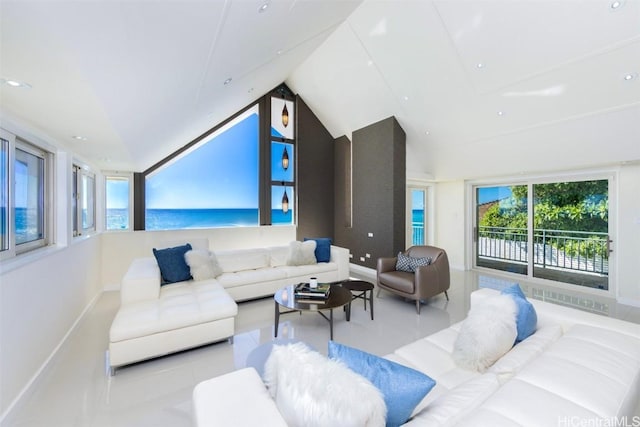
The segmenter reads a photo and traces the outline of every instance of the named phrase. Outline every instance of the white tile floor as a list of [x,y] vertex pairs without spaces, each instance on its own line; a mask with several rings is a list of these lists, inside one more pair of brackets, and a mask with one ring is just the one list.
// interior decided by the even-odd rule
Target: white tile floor
[[[245,366],[248,354],[259,344],[273,340],[273,300],[269,298],[239,304],[234,343],[222,342],[141,363],[120,369],[114,377],[109,376],[105,361],[109,327],[119,304],[118,292],[107,292],[102,295],[43,373],[3,422],[3,426],[173,426],[191,426],[191,397],[194,386],[201,381]],[[452,283],[448,303],[443,295],[430,299],[417,316],[414,304],[383,292],[374,302],[375,320],[371,320],[360,300],[354,301],[351,322],[347,323],[339,310],[335,312],[334,340],[380,355],[390,353],[393,349],[439,330],[463,319],[468,310],[470,292],[480,286],[499,287],[505,284],[505,279],[475,272],[452,271]],[[613,301],[583,294],[521,283],[529,295],[634,322],[640,323],[640,309],[617,304]],[[279,337],[303,340],[325,354],[329,335],[328,323],[321,317],[312,313],[300,315],[293,313],[281,317]]]

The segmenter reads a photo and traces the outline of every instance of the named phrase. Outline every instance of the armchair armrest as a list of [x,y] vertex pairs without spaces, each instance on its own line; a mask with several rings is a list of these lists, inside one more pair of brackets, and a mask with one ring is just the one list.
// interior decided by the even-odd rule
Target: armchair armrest
[[154,299],[158,299],[160,294],[161,277],[159,268],[156,261],[152,256],[147,258],[140,258],[134,259],[122,280],[120,294],[121,305],[129,304],[135,302]]
[[377,272],[380,273],[388,272],[397,270],[396,269],[397,257],[386,257],[382,258],[378,258],[377,265]]

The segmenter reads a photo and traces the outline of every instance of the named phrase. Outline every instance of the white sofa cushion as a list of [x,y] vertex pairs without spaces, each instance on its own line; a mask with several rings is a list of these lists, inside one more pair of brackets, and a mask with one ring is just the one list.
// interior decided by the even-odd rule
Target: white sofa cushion
[[285,271],[281,268],[266,267],[258,269],[224,273],[217,277],[217,281],[226,288],[230,288],[252,284],[256,284],[273,281],[275,280],[286,279],[287,276]]
[[289,246],[278,246],[276,247],[270,247],[268,248],[270,255],[270,263],[271,267],[280,267],[286,265],[287,259],[289,252]]
[[524,366],[544,352],[551,344],[559,339],[563,333],[561,325],[548,325],[538,329],[535,333],[516,345],[493,365],[488,370],[497,375],[502,383],[506,381],[522,369]]
[[454,425],[463,417],[476,408],[494,392],[499,388],[500,384],[496,375],[490,373],[486,373],[463,383],[437,398],[418,413],[413,420],[405,424],[408,426],[427,426],[438,427]]
[[265,365],[264,374],[264,381],[280,412],[289,426],[337,426],[346,427],[385,426],[386,407],[380,391],[364,377],[355,373],[338,361],[329,359],[300,342],[292,344],[274,346]]
[[215,251],[218,262],[224,273],[235,272],[270,267],[271,256],[269,250],[266,248],[255,248],[253,249],[244,249],[224,251]]
[[183,282],[162,286],[160,298],[153,300],[148,300],[121,306],[113,321],[110,331],[110,342],[117,342],[190,326],[221,319],[237,316],[237,305],[233,300],[218,283],[204,281],[195,286],[190,282]]

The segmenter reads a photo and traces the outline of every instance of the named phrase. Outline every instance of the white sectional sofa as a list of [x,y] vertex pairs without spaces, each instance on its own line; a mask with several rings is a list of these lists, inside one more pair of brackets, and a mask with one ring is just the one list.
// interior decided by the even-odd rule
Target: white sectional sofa
[[[235,318],[238,308],[236,301],[240,301],[273,295],[276,290],[286,285],[306,281],[313,276],[322,281],[334,281],[347,279],[349,272],[349,255],[347,249],[331,246],[331,261],[314,264],[291,266],[287,264],[288,246],[220,251],[214,251],[223,273],[215,278],[198,281],[191,280],[161,286],[161,273],[154,257],[140,258],[133,260],[121,283],[121,305],[114,319],[110,330],[109,359],[112,372],[119,366],[226,339],[232,341],[235,329]],[[187,242],[167,242],[163,248],[188,243],[195,249],[209,249],[208,239],[192,239]]]
[[[452,353],[462,322],[400,348],[384,357],[418,370],[435,379],[437,383],[416,408],[406,426],[514,426],[634,425],[640,421],[640,325],[531,299],[538,314],[537,332],[515,346],[483,373],[461,369],[455,364]],[[193,396],[195,424],[200,427],[220,425],[251,426],[257,419],[261,425],[286,425],[255,369],[246,368],[197,384]],[[482,288],[471,295],[472,306],[498,292]],[[251,412],[242,409],[251,406]]]

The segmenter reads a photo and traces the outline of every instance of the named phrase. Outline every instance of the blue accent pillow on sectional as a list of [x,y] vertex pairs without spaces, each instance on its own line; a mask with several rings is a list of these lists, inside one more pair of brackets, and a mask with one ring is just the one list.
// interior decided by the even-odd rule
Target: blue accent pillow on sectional
[[382,392],[387,409],[387,426],[399,426],[407,421],[415,408],[436,384],[434,380],[421,372],[363,351],[340,344],[329,340],[328,351],[328,357],[342,362],[355,372],[366,378]]
[[186,245],[163,249],[159,249],[153,248],[153,252],[160,270],[162,278],[162,284],[166,284],[184,281],[192,278],[191,276],[190,269],[185,260],[185,253],[192,249],[191,245],[188,242]]
[[537,315],[534,307],[528,300],[518,284],[514,284],[502,290],[501,294],[510,295],[514,300],[517,306],[517,315],[516,320],[517,332],[516,343],[519,343],[534,333],[537,326]]
[[316,244],[315,255],[317,262],[330,262],[331,253],[331,249],[332,239],[330,238],[306,238],[305,236],[304,241],[315,240]]

